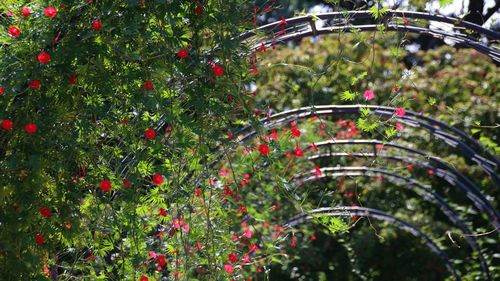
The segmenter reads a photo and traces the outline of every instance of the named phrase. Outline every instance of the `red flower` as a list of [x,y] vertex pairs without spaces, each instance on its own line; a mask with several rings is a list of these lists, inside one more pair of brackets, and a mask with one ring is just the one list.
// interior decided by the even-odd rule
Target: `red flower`
[[129,181],[131,180],[125,179],[123,179],[122,183],[125,188],[130,188],[132,185],[133,184]]
[[182,59],[184,59],[188,57],[189,55],[189,51],[187,49],[183,48],[181,49],[177,52],[177,56],[181,58]]
[[304,156],[303,155],[303,150],[298,146],[296,146],[293,151],[294,151],[295,156],[300,157]]
[[96,32],[97,31],[101,30],[102,26],[102,22],[101,21],[96,19],[97,20],[93,20],[92,23],[92,30],[93,28]]
[[292,136],[296,137],[300,137],[301,133],[300,131],[297,127],[293,127],[292,126],[291,131]]
[[151,140],[155,138],[156,137],[156,133],[154,129],[149,128],[145,131],[144,135],[147,139]]
[[73,74],[69,76],[68,79],[68,83],[72,85],[75,85],[77,82],[77,76],[74,74]]
[[3,95],[4,90],[2,86],[0,86],[0,96]]
[[143,85],[144,89],[148,91],[152,91],[154,87],[153,88],[153,84],[150,80],[146,80]]
[[153,177],[153,183],[156,185],[160,185],[162,184],[164,180],[162,175],[157,173],[158,174],[154,174]]
[[25,17],[29,17],[31,15],[31,11],[30,8],[26,7],[23,7],[21,10],[21,12],[24,18]]
[[315,174],[318,176],[321,176],[322,174],[320,167],[316,165],[314,165],[315,170]]
[[149,280],[147,276],[143,275],[140,277],[140,281],[148,281]]
[[41,207],[43,208],[40,208],[40,213],[42,217],[46,218],[52,215],[52,211],[49,209],[45,207]]
[[100,188],[103,192],[107,192],[107,191],[111,190],[112,186],[110,181],[108,180],[102,180],[100,183]]
[[51,58],[49,53],[45,52],[41,52],[38,56],[38,61],[43,64],[46,64],[50,62]]
[[396,116],[400,117],[404,117],[406,113],[405,109],[403,108],[396,108],[395,112]]
[[164,266],[166,265],[166,261],[165,256],[161,255],[157,255],[156,259],[158,264],[163,267]]
[[225,266],[224,264],[224,269],[228,274],[232,274],[234,273],[234,269],[232,265],[226,264]]
[[238,259],[238,258],[237,254],[234,253],[230,253],[228,256],[228,258],[231,263],[236,263]]
[[45,242],[44,236],[40,234],[36,234],[35,239],[36,244],[40,246],[42,246]]
[[40,81],[38,80],[31,80],[29,83],[29,87],[34,90],[39,90],[40,88]]
[[3,119],[1,125],[2,129],[7,130],[11,130],[13,128],[13,124],[12,120],[8,119]]
[[8,29],[8,31],[10,35],[11,36],[17,38],[19,37],[21,33],[20,29],[14,26],[10,26]]
[[202,7],[201,9],[199,6],[194,9],[195,14],[200,15],[203,13]]
[[52,18],[54,18],[56,16],[57,12],[57,10],[53,7],[50,6],[45,9],[45,16]]
[[36,124],[29,122],[31,123],[27,123],[24,127],[25,132],[29,134],[33,134],[37,132],[37,128],[38,129]]
[[166,209],[160,208],[159,209],[159,215],[163,217],[166,217],[167,215],[166,211],[164,210]]
[[214,65],[212,68],[213,74],[216,76],[222,76],[224,73],[224,68],[222,66],[218,65]]
[[268,145],[264,144],[260,144],[258,148],[260,154],[264,156],[267,156],[269,154],[270,150]]

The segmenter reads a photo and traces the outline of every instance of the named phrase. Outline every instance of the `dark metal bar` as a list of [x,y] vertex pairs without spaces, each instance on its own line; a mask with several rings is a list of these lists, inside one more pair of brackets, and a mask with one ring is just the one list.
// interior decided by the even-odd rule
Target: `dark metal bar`
[[343,206],[339,207],[320,208],[308,212],[300,214],[290,219],[284,226],[291,228],[311,220],[315,217],[311,215],[320,215],[336,217],[337,216],[365,216],[388,222],[401,229],[410,233],[416,237],[423,239],[430,250],[440,256],[443,260],[448,270],[457,281],[461,280],[460,276],[458,275],[454,266],[445,252],[433,240],[414,225],[410,223],[379,210],[369,208],[353,206]]

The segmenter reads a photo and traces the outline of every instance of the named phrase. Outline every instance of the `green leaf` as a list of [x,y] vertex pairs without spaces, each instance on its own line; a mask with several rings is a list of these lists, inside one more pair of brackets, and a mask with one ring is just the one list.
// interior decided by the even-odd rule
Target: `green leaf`
[[452,2],[453,4],[453,0],[439,0],[439,3],[440,7],[444,7],[451,4]]
[[367,117],[369,114],[371,110],[369,109],[371,108],[365,107],[363,108],[361,108],[360,111],[362,117]]
[[356,92],[352,92],[348,90],[344,91],[341,95],[341,97],[340,97],[342,101],[353,101],[357,95],[357,93]]
[[373,18],[377,20],[378,19],[382,18],[387,12],[389,10],[388,7],[384,7],[381,9],[380,10],[376,4],[369,9],[369,11]]
[[314,219],[314,222],[317,224],[323,225],[329,232],[332,236],[340,232],[344,232],[348,230],[348,224],[346,223],[342,220],[340,218],[327,216],[322,214],[315,214],[313,215]]
[[397,130],[395,128],[391,127],[389,129],[388,127],[385,131],[385,135],[389,138],[390,138],[396,135],[397,134]]
[[428,97],[427,102],[428,100],[428,104],[432,106],[436,104],[437,100],[433,97]]
[[357,122],[358,127],[363,131],[367,132],[371,132],[378,128],[378,124],[374,122],[370,122],[367,118],[359,118]]

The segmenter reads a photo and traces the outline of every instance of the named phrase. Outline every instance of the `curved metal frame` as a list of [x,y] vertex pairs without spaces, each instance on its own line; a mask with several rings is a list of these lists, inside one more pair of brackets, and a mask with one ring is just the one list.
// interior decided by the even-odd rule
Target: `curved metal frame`
[[[326,146],[330,148],[328,154],[321,154],[308,157],[308,160],[313,160],[321,157],[342,156],[385,158],[414,164],[436,171],[435,175],[448,183],[452,186],[457,187],[464,193],[466,197],[470,199],[478,209],[485,212],[492,221],[493,225],[498,229],[500,226],[500,215],[478,188],[471,180],[462,173],[450,165],[446,164],[441,158],[427,155],[422,151],[415,149],[392,143],[386,143],[375,140],[337,140],[335,141],[328,141],[317,143],[316,147],[320,148]],[[402,150],[425,157],[429,160],[445,168],[444,170],[416,159],[398,156],[386,155],[378,153],[375,147],[373,153],[360,153],[354,154],[340,153],[336,154],[332,152],[331,147],[334,145],[349,145],[351,144],[355,145],[358,144],[373,145],[382,144],[386,147],[396,148],[397,149]]]
[[445,199],[436,193],[429,187],[416,180],[396,174],[386,170],[366,167],[327,167],[319,169],[324,173],[320,176],[309,176],[313,171],[305,172],[296,176],[294,184],[298,186],[307,183],[328,178],[345,177],[374,177],[378,174],[384,175],[389,182],[399,185],[413,191],[425,200],[429,202],[438,204],[439,208],[448,219],[465,234],[466,241],[473,251],[477,251],[480,264],[483,272],[487,280],[491,280],[490,274],[486,262],[475,237],[470,236],[472,233],[469,228],[465,225],[451,206],[447,202]]
[[310,211],[307,213],[303,213],[291,218],[288,222],[284,224],[284,227],[289,227],[291,228],[313,219],[312,215],[318,214],[335,217],[336,216],[364,216],[373,218],[395,224],[395,226],[410,233],[416,237],[424,239],[425,242],[429,249],[440,256],[443,260],[447,268],[457,281],[461,280],[457,273],[455,268],[448,256],[431,238],[421,231],[415,226],[403,220],[390,215],[382,211],[364,207],[358,207],[350,206],[352,207],[343,206],[339,207],[321,208]]
[[[271,31],[280,26],[285,32],[281,31],[272,35],[272,39],[267,40],[250,47],[250,51],[255,51],[260,47],[262,43],[269,47],[277,42],[284,42],[299,39],[306,37],[342,32],[350,32],[354,30],[363,31],[375,31],[382,23],[386,30],[426,34],[438,39],[450,39],[460,45],[466,46],[486,55],[495,61],[500,63],[500,52],[497,48],[488,46],[475,39],[458,32],[447,32],[440,30],[434,30],[413,25],[413,22],[404,24],[398,24],[390,21],[393,18],[412,19],[419,19],[449,24],[458,29],[465,29],[486,37],[493,40],[500,40],[500,34],[482,27],[478,25],[455,18],[418,12],[406,11],[388,10],[384,15],[382,20],[378,22],[374,20],[370,11],[356,11],[324,13],[312,15],[290,18],[286,20],[286,26],[282,26],[281,22],[279,21],[265,25],[244,33],[240,35],[239,40],[244,41],[263,33]],[[317,19],[329,21],[336,21],[337,26],[325,27],[319,27],[315,24]],[[355,21],[360,21],[364,24],[359,24]],[[373,24],[366,24],[367,20]]]
[[[491,177],[497,187],[500,187],[500,178],[496,171],[500,165],[500,160],[486,151],[482,146],[468,136],[463,132],[431,118],[422,116],[422,114],[406,111],[405,117],[396,117],[397,120],[415,127],[419,127],[428,130],[436,137],[443,140],[445,144],[455,149],[460,156],[479,165],[483,171]],[[292,121],[302,119],[313,116],[324,115],[360,114],[361,108],[369,108],[371,114],[389,118],[394,116],[395,108],[380,106],[358,105],[324,105],[322,106],[304,107],[297,109],[285,111],[275,114],[268,118],[261,119],[261,123],[267,128],[274,128]],[[257,135],[251,126],[247,126],[234,134],[236,139],[240,142],[244,142]],[[455,136],[445,131],[456,132],[460,137]],[[478,151],[482,152],[486,157],[481,155]],[[461,141],[461,137],[465,139],[465,141]],[[425,121],[419,120],[420,119],[425,119]]]

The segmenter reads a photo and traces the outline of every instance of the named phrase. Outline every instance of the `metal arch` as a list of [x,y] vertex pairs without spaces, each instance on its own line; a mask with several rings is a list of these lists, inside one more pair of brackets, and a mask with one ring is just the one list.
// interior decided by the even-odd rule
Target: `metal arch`
[[[442,31],[432,30],[419,27],[406,26],[394,24],[388,24],[385,28],[389,31],[402,31],[414,33],[431,35],[432,37],[444,40],[445,39],[452,39],[456,44],[465,46],[473,49],[489,57],[495,61],[500,63],[500,52],[495,50],[480,43],[466,38],[457,38],[453,36],[453,34]],[[331,34],[331,33],[361,31],[376,31],[378,27],[377,25],[362,25],[360,26],[347,26],[323,28],[319,28],[315,31],[311,30],[307,30],[281,36],[277,39],[273,39],[264,43],[267,46],[272,46],[278,39],[280,43],[299,39],[316,35]],[[249,49],[256,51],[262,45],[255,45]]]
[[[500,165],[500,160],[486,151],[482,146],[468,136],[463,132],[431,118],[426,117],[424,121],[420,120],[423,116],[417,113],[406,111],[406,117],[395,117],[400,121],[415,127],[420,127],[429,131],[436,137],[443,140],[445,144],[455,149],[458,153],[462,157],[477,164],[483,171],[489,175],[497,187],[500,187],[500,178],[496,171]],[[394,117],[395,108],[381,106],[359,105],[323,105],[319,106],[305,107],[281,112],[273,115],[269,118],[263,118],[260,122],[267,128],[274,128],[294,120],[306,118],[311,116],[324,115],[360,114],[360,109],[364,108],[368,108],[372,111],[370,113],[385,117]],[[257,135],[251,126],[247,126],[234,134],[236,139],[240,142],[244,142]],[[452,132],[460,132],[460,137],[453,135]],[[486,155],[484,156],[480,155],[479,151]]]
[[[341,31],[348,32],[355,30],[362,31],[375,31],[381,24],[374,21],[370,11],[349,11],[345,12],[334,12],[290,18],[286,20],[286,25],[279,21],[262,26],[244,33],[239,36],[239,40],[244,41],[263,33],[271,31],[276,28],[280,27],[286,32],[281,32],[274,34],[272,39],[262,42],[250,47],[250,50],[254,51],[258,49],[263,43],[267,46],[276,44],[276,42],[284,42],[297,39],[324,34],[328,34]],[[389,20],[395,17],[406,19],[420,19],[442,23],[451,24],[454,28],[459,29],[472,31],[491,40],[500,40],[500,34],[491,30],[482,27],[478,25],[455,18],[418,12],[390,10],[385,13],[382,23],[387,30],[417,33],[424,33],[438,39],[443,39],[447,38],[452,40],[456,43],[462,45],[472,48],[488,56],[499,63],[500,59],[500,52],[497,48],[491,47],[461,33],[457,32],[447,32],[439,30],[434,30],[412,25],[413,22],[400,25]],[[337,25],[325,28],[316,26],[316,19],[336,21]],[[356,24],[356,20],[363,20],[364,25]],[[366,24],[368,20],[373,23]]]
[[327,178],[347,176],[348,177],[374,177],[378,174],[383,174],[391,183],[399,185],[411,190],[428,202],[437,203],[440,209],[454,225],[458,227],[465,235],[466,240],[472,250],[477,252],[480,264],[483,272],[487,280],[491,280],[490,274],[486,262],[475,237],[470,236],[472,233],[466,225],[461,220],[458,215],[442,196],[436,193],[429,187],[416,180],[396,174],[386,170],[366,167],[326,167],[319,169],[325,173],[320,176],[309,176],[313,171],[305,172],[297,175],[296,179],[292,185],[302,185],[309,182],[320,180]]
[[[494,40],[500,39],[500,34],[476,24],[465,21],[461,19],[446,16],[420,12],[396,10],[388,10],[385,15],[385,18],[396,17],[412,19],[422,19],[435,21],[454,25],[456,27],[461,27],[469,29]],[[372,14],[368,11],[349,11],[345,12],[337,12],[323,13],[312,16],[312,15],[303,16],[290,18],[286,20],[289,25],[294,25],[302,23],[308,23],[313,22],[317,19],[325,20],[338,19],[345,20],[347,15],[347,19],[373,19]],[[269,31],[280,25],[279,21],[256,28],[259,31]],[[256,30],[243,33],[240,37],[241,40],[247,39],[257,34]]]
[[332,207],[315,209],[305,213],[303,213],[291,218],[288,222],[284,224],[284,227],[294,227],[300,224],[304,223],[313,219],[312,215],[317,214],[334,217],[341,216],[364,216],[373,218],[395,224],[396,227],[410,233],[417,238],[422,238],[429,249],[441,257],[445,263],[445,265],[449,271],[457,281],[461,280],[457,273],[455,268],[448,256],[433,240],[414,225],[410,223],[379,210],[363,207],[343,206],[341,207]]
[[[500,216],[496,210],[473,182],[462,173],[450,165],[445,163],[441,158],[427,155],[425,152],[400,145],[392,143],[386,143],[376,140],[338,140],[334,141],[330,140],[324,142],[316,143],[316,147],[320,148],[326,146],[330,148],[328,153],[310,156],[307,159],[312,160],[319,158],[335,156],[371,157],[377,158],[376,157],[386,158],[398,161],[416,164],[436,171],[436,176],[447,182],[452,186],[456,186],[464,193],[466,197],[470,199],[479,210],[486,212],[488,216],[492,219],[495,227],[500,227]],[[398,149],[422,156],[439,166],[443,166],[445,170],[439,169],[435,166],[431,165],[419,160],[412,158],[398,156],[386,155],[377,153],[377,149],[375,148],[373,153],[354,153],[350,154],[346,153],[334,153],[331,151],[331,147],[335,145],[348,145],[351,144],[364,144],[371,145],[384,144],[384,146]]]

